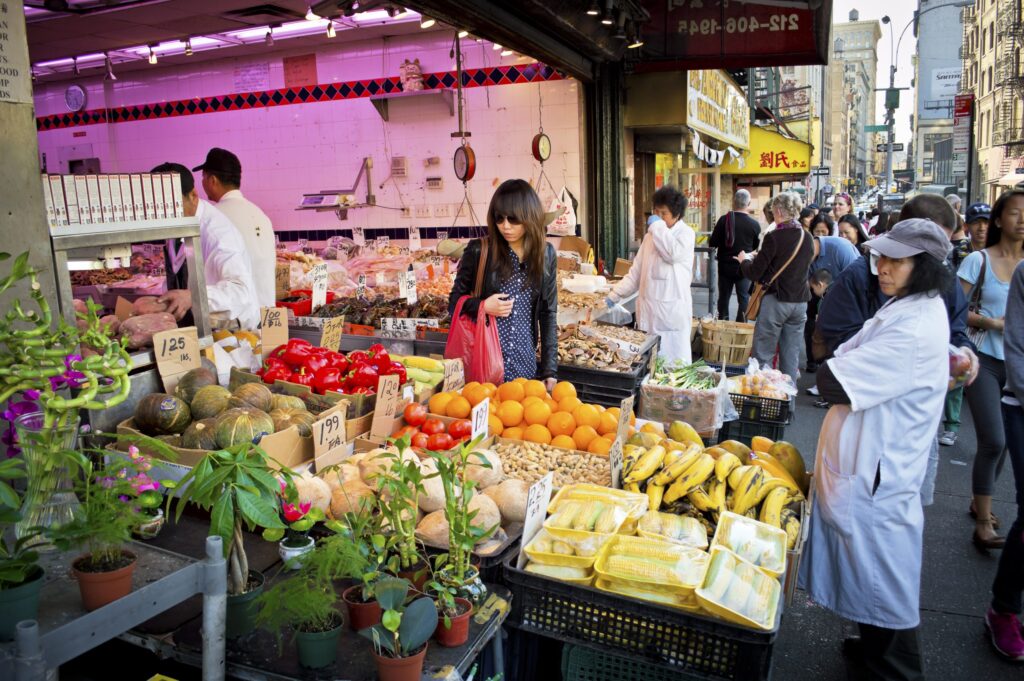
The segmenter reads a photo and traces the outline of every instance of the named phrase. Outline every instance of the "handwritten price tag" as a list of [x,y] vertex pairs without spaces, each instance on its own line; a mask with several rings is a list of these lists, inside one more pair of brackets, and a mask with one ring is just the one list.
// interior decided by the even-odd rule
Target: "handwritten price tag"
[[489,434],[489,398],[485,398],[472,409],[471,416],[472,431],[471,432],[471,440],[476,440],[477,437],[487,438]]
[[359,274],[357,280],[357,286],[356,295],[359,297],[363,297],[365,296],[367,281],[365,274]]
[[336,249],[341,247],[342,243],[342,238],[339,236],[333,236],[328,239],[328,246]]
[[375,283],[376,287],[382,287],[386,285],[386,277],[384,272],[377,272],[375,276]]
[[420,233],[418,227],[413,227],[409,229],[409,250],[413,252],[420,250],[422,246]]
[[405,298],[410,306],[415,305],[418,301],[415,272],[411,271],[399,274],[399,296]]
[[[525,515],[521,546],[524,547],[530,543],[542,526],[547,513],[547,508],[550,502],[553,484],[553,473],[549,473],[530,487],[528,491],[526,511]],[[527,557],[521,547],[517,563],[518,570],[526,565]]]
[[384,439],[391,435],[395,420],[401,401],[401,387],[398,375],[388,375],[379,377],[377,389],[377,397],[371,427],[371,436],[375,438]]
[[457,391],[462,389],[465,385],[464,365],[461,359],[444,360],[444,375],[443,392]]
[[304,238],[300,238],[297,242],[300,250],[304,250],[308,245],[308,239]]
[[390,243],[390,238],[386,236],[377,237],[375,246],[377,251],[381,251],[389,247]]
[[277,263],[275,269],[275,291],[277,299],[282,299],[289,296],[290,292],[290,268],[288,263]]
[[615,439],[609,451],[609,463],[613,488],[621,488],[624,463],[623,447],[628,433],[629,424],[635,398],[631,396],[622,401],[620,405],[620,412]]
[[328,411],[324,417],[313,423],[312,434],[314,449],[314,456],[320,467],[322,458],[342,447],[347,439],[345,418],[346,414],[347,403],[342,403],[341,408]]
[[164,385],[165,392],[172,394],[183,373],[200,366],[200,354],[199,343],[196,326],[158,332],[153,337],[154,351],[158,369]]
[[439,241],[443,241],[448,239],[448,232],[446,231],[438,231],[437,233],[437,237]]
[[345,324],[345,316],[331,318],[325,321],[321,333],[320,346],[331,350],[338,351],[340,347]]
[[354,227],[352,230],[353,236],[353,240],[356,245],[361,247],[366,245],[365,237],[364,228],[360,227]]
[[261,315],[260,328],[262,355],[264,359],[276,348],[288,341],[287,309],[280,307],[261,307]]
[[328,285],[328,273],[326,263],[321,263],[314,266],[311,271],[312,287],[312,309],[315,310],[326,303],[326,297]]

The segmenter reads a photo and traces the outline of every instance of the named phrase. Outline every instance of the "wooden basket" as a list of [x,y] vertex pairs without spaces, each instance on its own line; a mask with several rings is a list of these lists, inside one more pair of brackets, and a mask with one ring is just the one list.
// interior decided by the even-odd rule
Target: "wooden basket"
[[705,361],[712,364],[744,365],[751,353],[755,324],[715,320],[706,320],[701,322],[701,329],[703,345],[703,353]]

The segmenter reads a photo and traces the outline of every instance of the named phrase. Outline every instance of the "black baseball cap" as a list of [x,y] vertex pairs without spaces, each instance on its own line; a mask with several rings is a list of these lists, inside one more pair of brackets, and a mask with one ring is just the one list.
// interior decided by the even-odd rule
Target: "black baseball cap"
[[210,149],[203,164],[193,168],[193,171],[204,171],[216,173],[230,179],[240,180],[242,171],[240,162],[237,156],[230,151],[220,148],[215,148]]
[[191,171],[185,166],[179,163],[165,162],[155,167],[150,171],[153,173],[177,173],[180,175],[182,192],[183,196],[190,194],[195,188],[194,178]]
[[991,213],[991,206],[988,204],[979,202],[970,205],[967,210],[965,216],[965,223],[970,223],[982,219],[989,220]]

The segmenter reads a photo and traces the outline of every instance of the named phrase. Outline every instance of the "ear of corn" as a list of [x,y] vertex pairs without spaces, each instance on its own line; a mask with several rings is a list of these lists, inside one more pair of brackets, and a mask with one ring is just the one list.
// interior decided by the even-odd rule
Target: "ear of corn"
[[607,534],[614,532],[616,528],[619,510],[617,506],[612,505],[604,508],[597,520],[594,526],[594,532],[598,533]]
[[605,562],[605,570],[608,574],[623,578],[663,584],[669,584],[678,583],[678,578],[673,569],[663,563],[645,558],[638,558],[630,556],[616,555],[610,555]]
[[541,564],[531,562],[525,567],[526,571],[557,579],[571,579],[576,580],[590,578],[591,572],[589,569],[572,567]]
[[419,356],[405,356],[401,361],[408,367],[420,369],[433,373],[443,373],[445,369],[444,365],[441,361]]
[[574,525],[575,520],[582,510],[583,504],[575,502],[568,502],[562,506],[558,514],[552,517],[549,521],[552,527],[567,529]]

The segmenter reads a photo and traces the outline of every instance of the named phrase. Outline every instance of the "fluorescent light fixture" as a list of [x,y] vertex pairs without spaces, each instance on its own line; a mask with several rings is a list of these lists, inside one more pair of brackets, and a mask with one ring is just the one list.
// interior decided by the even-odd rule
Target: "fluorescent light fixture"
[[311,5],[307,5],[307,11],[305,15],[305,21],[315,21],[321,18],[313,12]]
[[336,30],[333,21],[328,21],[326,33],[327,38],[332,38],[336,37]]
[[599,16],[601,13],[601,11],[596,0],[593,0],[590,5],[586,12],[587,15],[594,16]]
[[420,23],[421,29],[427,29],[432,27],[436,24],[436,20],[432,18],[426,16],[422,16]]
[[149,49],[148,60],[150,64],[154,65],[158,63],[158,58],[156,54],[153,49],[153,46],[150,46]]
[[460,39],[468,37],[469,33],[467,30],[461,30],[458,32],[458,36]]
[[601,23],[608,26],[613,25],[614,21],[613,14],[614,0],[605,0],[605,6],[604,13],[601,19]]
[[502,46],[499,44],[495,43],[492,45],[492,49],[496,51],[502,50]]

